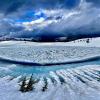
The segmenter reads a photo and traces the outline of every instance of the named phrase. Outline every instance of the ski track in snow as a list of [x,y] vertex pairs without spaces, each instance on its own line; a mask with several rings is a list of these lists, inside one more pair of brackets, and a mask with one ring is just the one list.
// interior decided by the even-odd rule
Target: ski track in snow
[[[100,66],[94,65],[87,65],[89,66],[84,66],[76,68],[74,68],[63,70],[59,70],[55,72],[51,72],[49,73],[49,77],[41,77],[38,83],[36,83],[32,86],[34,86],[34,90],[30,92],[22,93],[19,91],[19,87],[18,83],[21,76],[18,77],[11,80],[11,76],[7,76],[2,78],[0,78],[0,98],[2,98],[2,100],[100,100]],[[45,85],[44,78],[48,79],[47,80],[47,89],[44,93],[42,90],[42,89],[44,86]],[[51,80],[54,79],[54,81]],[[62,81],[61,79],[62,77]]]

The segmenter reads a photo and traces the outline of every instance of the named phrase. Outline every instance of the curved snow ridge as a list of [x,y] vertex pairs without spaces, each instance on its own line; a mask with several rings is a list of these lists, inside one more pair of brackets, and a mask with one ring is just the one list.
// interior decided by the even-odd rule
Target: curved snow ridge
[[39,46],[34,45],[34,43],[26,42],[26,43],[19,41],[18,42],[14,42],[15,44],[15,45],[11,42],[5,43],[5,41],[3,45],[1,41],[0,52],[0,56],[2,61],[9,61],[11,62],[24,64],[37,65],[43,66],[44,65],[58,65],[62,64],[71,63],[83,62],[85,59],[85,61],[93,59],[93,60],[99,58],[97,57],[100,52],[100,47],[84,47],[86,46],[82,47],[78,46],[74,45],[76,46],[70,46],[72,45],[67,46],[68,43],[67,42],[65,47],[62,42],[62,46],[60,45],[50,45],[48,44],[45,46],[41,44],[41,46],[37,45]]
[[69,64],[80,63],[87,62],[91,61],[100,60],[100,56],[98,55],[97,57],[96,55],[94,56],[86,57],[85,59],[85,57],[81,59],[77,59],[77,57],[74,61],[74,59],[68,61],[60,62],[52,62],[48,63],[50,62],[44,63],[42,63],[29,61],[25,60],[27,61],[21,60],[17,60],[9,58],[4,57],[0,57],[0,61],[12,63],[17,64],[28,65],[41,66],[47,66],[60,65]]
[[[76,68],[73,68],[65,70],[63,69],[64,70],[59,70],[55,72],[51,72],[50,71],[49,76],[43,77],[44,79],[42,79],[42,83],[40,79],[39,83],[41,83],[41,86],[42,86],[40,90],[43,90],[41,89],[45,86],[45,78],[47,82],[46,85],[47,83],[47,87],[45,91],[49,91],[53,89],[56,89],[56,87],[66,86],[66,88],[68,87],[73,91],[79,92],[84,90],[85,92],[86,87],[89,88],[91,88],[95,90],[100,91],[100,66],[94,65],[87,65],[89,66],[84,66]],[[37,87],[39,87],[40,85],[38,86],[38,83],[36,83],[35,86],[36,86],[35,88],[37,91]]]
[[[5,99],[3,100],[7,100],[7,99],[11,100],[17,96],[17,99],[22,100],[56,100],[61,100],[62,97],[62,100],[73,100],[73,98],[75,98],[74,100],[80,100],[80,97],[83,100],[100,100],[100,66],[98,65],[89,65],[87,66],[83,66],[81,67],[64,70],[59,70],[55,72],[51,72],[50,71],[49,76],[44,77],[40,77],[40,80],[36,83],[33,84],[33,91],[25,93],[22,94],[19,90],[20,87],[19,87],[18,83],[21,77],[15,78],[15,79],[8,77],[0,78],[0,98],[4,97],[5,94]],[[9,78],[10,80],[10,81],[8,80]],[[10,95],[13,94],[12,96]],[[6,84],[3,84],[4,83]]]

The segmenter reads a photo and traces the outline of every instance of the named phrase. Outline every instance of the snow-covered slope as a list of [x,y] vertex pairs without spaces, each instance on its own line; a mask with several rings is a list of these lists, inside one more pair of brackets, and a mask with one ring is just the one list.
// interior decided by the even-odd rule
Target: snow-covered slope
[[[70,67],[67,68],[67,63],[63,69],[62,70],[62,65],[59,65],[60,69],[60,70],[57,69],[53,71],[49,71],[48,75],[43,75],[45,76],[40,75],[39,77],[39,81],[32,86],[34,87],[33,91],[23,93],[19,91],[20,86],[19,85],[19,79],[20,81],[23,74],[22,71],[26,73],[27,71],[31,73],[28,74],[32,74],[30,70],[35,70],[30,67],[26,68],[28,69],[23,69],[23,67],[20,66],[22,65],[13,64],[13,62],[10,64],[7,63],[7,67],[5,62],[0,62],[0,75],[6,77],[0,77],[0,100],[100,100],[100,64],[96,63],[96,65],[92,65],[89,63],[90,65],[81,66],[73,68],[69,65]],[[92,38],[94,39],[90,39],[89,43],[86,43],[87,39],[78,40],[70,42],[64,43],[37,43],[21,41],[8,41],[0,42],[0,58],[3,60],[9,61],[9,60],[13,61],[32,62],[43,64],[46,63],[54,63],[69,62],[74,61],[72,62],[80,61],[88,59],[93,58],[92,61],[95,58],[100,58],[100,47],[99,42],[100,44],[100,38]],[[13,68],[14,69],[18,69],[16,68],[19,66],[21,67],[18,71],[14,70],[12,71],[16,74],[20,72],[22,74],[18,74],[16,78],[15,77],[14,79],[12,74],[6,74],[7,71],[11,72]],[[47,83],[47,89],[43,92],[42,90],[46,83],[45,83],[44,79],[46,79]],[[44,67],[40,67],[40,70],[45,70]],[[37,77],[39,73],[36,72]],[[55,66],[50,67],[53,69],[54,67]],[[8,76],[5,75],[10,75]]]
[[100,37],[96,38],[92,38],[88,39],[90,38],[76,40],[76,41],[69,42],[68,41],[67,46],[69,45],[70,46],[79,46],[92,47],[100,47]]
[[49,77],[45,77],[47,80],[47,88],[43,93],[42,88],[44,87],[45,83],[43,79],[45,78],[41,77],[39,82],[33,85],[34,86],[34,90],[30,92],[22,93],[19,90],[19,83],[18,83],[21,76],[18,77],[11,80],[11,77],[9,76],[5,76],[7,77],[0,78],[0,96],[1,100],[100,100],[100,66],[94,65],[96,66],[89,65],[91,66],[82,66],[78,68],[74,69],[60,70],[55,72],[51,72],[49,73]]
[[92,38],[94,39],[90,39],[89,43],[85,42],[87,41],[87,39],[72,41],[73,42],[59,43],[36,43],[32,42],[16,41],[5,41],[0,43],[0,59],[3,60],[16,62],[20,63],[24,63],[27,64],[27,63],[44,65],[64,63],[69,63],[82,61],[89,60],[93,59],[100,58],[99,51],[100,53],[100,48],[99,41],[100,43],[100,38]]
[[[43,43],[35,42],[21,41],[1,41],[0,44],[2,46],[17,45],[15,44],[22,45],[29,45],[33,46],[31,45],[36,46],[80,46],[93,47],[100,47],[100,37],[96,37],[98,38],[88,38],[79,39],[74,41],[68,42],[50,42],[52,43],[48,42],[45,43],[41,42]],[[89,39],[89,43],[87,43],[87,40]]]

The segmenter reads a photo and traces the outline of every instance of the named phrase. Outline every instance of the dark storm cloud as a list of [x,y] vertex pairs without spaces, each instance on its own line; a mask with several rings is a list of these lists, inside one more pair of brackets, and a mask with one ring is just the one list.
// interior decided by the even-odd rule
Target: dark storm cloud
[[[16,14],[17,10],[19,12],[25,12],[23,11],[34,9],[34,10],[37,9],[53,9],[62,8],[71,9],[78,6],[82,0],[0,0],[0,12],[7,14],[10,14],[15,12]],[[100,0],[83,0],[85,1],[93,4],[94,5],[99,7],[100,5]]]
[[39,8],[49,9],[62,8],[60,7],[65,8],[69,8],[67,9],[72,8],[78,5],[80,1],[81,0],[0,0],[0,10],[1,12],[5,12],[7,14],[14,12],[15,12],[19,9],[20,10],[24,9],[22,10],[31,9],[41,9]]
[[14,12],[18,9],[25,3],[24,0],[0,0],[0,12],[3,13],[8,14],[12,12]]
[[24,30],[23,29],[23,27],[19,26],[15,27],[17,26],[12,22],[6,20],[2,20],[1,22],[0,20],[0,36],[4,36],[10,34],[10,32],[16,32]]
[[93,3],[94,6],[99,7],[100,7],[100,0],[85,0],[88,2]]
[[[100,27],[99,29],[100,23],[100,14],[97,12],[100,12],[100,7],[99,9],[100,4],[100,0],[0,0],[0,36],[6,35],[8,37],[25,37],[44,36],[48,36],[46,35],[52,36],[57,35],[61,36],[63,35],[67,36],[69,34],[76,34],[83,33],[81,34],[99,33],[100,31]],[[39,13],[43,13],[41,14],[39,16]],[[38,18],[37,16],[38,14]]]

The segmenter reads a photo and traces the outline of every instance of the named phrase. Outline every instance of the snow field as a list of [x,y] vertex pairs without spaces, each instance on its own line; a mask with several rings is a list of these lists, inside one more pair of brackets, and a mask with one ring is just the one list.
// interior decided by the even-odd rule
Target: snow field
[[[88,66],[84,66],[73,69],[75,68],[73,68],[65,70],[59,70],[55,72],[51,72],[50,71],[49,76],[45,77],[40,77],[40,79],[37,84],[36,82],[33,86],[34,86],[34,90],[30,92],[22,93],[19,90],[19,83],[18,83],[21,77],[21,76],[18,77],[13,79],[9,76],[8,76],[1,78],[0,79],[0,98],[2,98],[2,100],[21,100],[52,100],[50,99],[55,100],[81,100],[79,99],[86,100],[100,100],[100,66],[94,65],[95,66],[92,65]],[[45,85],[44,78],[48,79],[47,80],[47,91],[46,89],[43,93],[42,89],[44,86]]]

